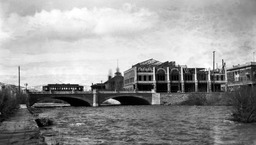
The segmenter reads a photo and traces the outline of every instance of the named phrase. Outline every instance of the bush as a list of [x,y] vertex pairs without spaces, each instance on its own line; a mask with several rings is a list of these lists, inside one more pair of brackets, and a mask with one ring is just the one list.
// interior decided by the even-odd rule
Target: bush
[[2,121],[6,118],[11,114],[13,114],[18,107],[19,107],[19,103],[17,99],[15,98],[17,97],[12,95],[14,94],[10,93],[12,92],[6,89],[4,89],[0,91],[0,108],[1,116],[0,121]]
[[256,88],[250,87],[242,87],[239,89],[231,94],[231,101],[234,109],[232,115],[232,119],[230,120],[247,123],[256,122]]
[[1,90],[0,91],[0,122],[4,120],[14,113],[19,108],[19,104],[22,103],[26,103],[26,94],[22,93],[18,93],[18,90],[11,88],[5,88]]
[[188,99],[180,104],[181,105],[197,105],[199,106],[206,105],[207,101],[206,99],[206,95],[201,93],[191,93],[188,97]]
[[18,94],[17,95],[16,97],[20,105],[21,104],[26,104],[27,100],[27,94],[26,93],[22,93],[22,92]]

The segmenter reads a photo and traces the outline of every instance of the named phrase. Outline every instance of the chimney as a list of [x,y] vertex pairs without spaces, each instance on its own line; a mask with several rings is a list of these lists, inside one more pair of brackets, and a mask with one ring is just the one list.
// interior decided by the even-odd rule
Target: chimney
[[112,70],[110,68],[108,76],[108,80],[110,80],[112,77]]

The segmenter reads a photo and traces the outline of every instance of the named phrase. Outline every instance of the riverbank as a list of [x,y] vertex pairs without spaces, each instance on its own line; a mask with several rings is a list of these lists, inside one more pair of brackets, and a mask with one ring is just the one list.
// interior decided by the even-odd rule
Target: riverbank
[[[160,96],[160,104],[163,105],[198,105],[223,106],[230,106],[230,97],[228,93],[226,92],[215,92],[213,93],[199,92],[197,93],[161,93]],[[198,103],[200,104],[197,104]]]
[[10,145],[10,144],[14,145],[18,145],[22,144],[27,145],[44,144],[40,142],[39,129],[35,121],[35,117],[31,114],[29,112],[25,106],[26,105],[21,105],[21,106],[13,116],[4,121],[0,124],[0,145]]

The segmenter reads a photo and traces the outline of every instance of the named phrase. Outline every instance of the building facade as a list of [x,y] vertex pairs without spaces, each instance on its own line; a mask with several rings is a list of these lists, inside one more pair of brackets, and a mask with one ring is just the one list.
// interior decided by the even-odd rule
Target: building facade
[[174,61],[168,62],[170,61],[162,62],[152,59],[151,59],[135,64],[129,69],[124,72],[124,89],[132,91],[149,91],[153,90],[157,92],[204,92],[221,91],[221,85],[224,85],[226,90],[226,84],[227,80],[226,73],[225,69],[212,71],[210,69],[200,68],[189,68],[184,65],[176,65]]
[[240,65],[236,65],[231,68],[227,69],[228,87],[228,89],[232,91],[233,90],[238,87],[243,86],[256,86],[256,62],[251,62]]

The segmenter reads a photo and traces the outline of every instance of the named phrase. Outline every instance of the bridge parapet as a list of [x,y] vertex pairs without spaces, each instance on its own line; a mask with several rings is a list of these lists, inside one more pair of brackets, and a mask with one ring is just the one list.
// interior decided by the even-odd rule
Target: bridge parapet
[[74,91],[50,91],[48,92],[27,92],[30,94],[92,94],[92,92],[88,92]]
[[98,91],[98,93],[108,94],[119,93],[125,93],[123,94],[128,93],[130,93],[128,94],[133,93],[152,93],[152,91]]

